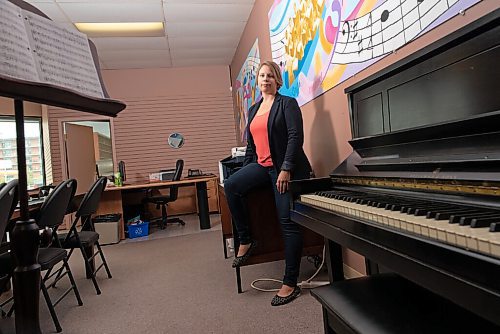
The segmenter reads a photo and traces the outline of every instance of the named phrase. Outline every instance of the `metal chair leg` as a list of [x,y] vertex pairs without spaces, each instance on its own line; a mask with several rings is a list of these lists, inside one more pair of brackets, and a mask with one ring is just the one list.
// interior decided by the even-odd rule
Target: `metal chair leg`
[[[63,270],[63,266],[60,266],[62,267],[58,269],[58,273],[57,273],[56,277],[50,287],[56,287],[56,284],[59,280]],[[70,256],[71,256],[74,249],[70,249],[70,250],[67,256],[66,261],[69,261]]]
[[102,293],[101,292],[96,279],[94,269],[90,264],[91,259],[89,259],[82,245],[80,248],[82,255],[83,256],[87,272],[92,273],[90,276],[91,279],[95,288],[97,294],[99,295]]
[[42,280],[41,289],[43,294],[50,313],[57,331],[58,333],[62,331],[62,328],[59,322],[53,306],[46,288],[44,283]]
[[68,263],[67,260],[64,260],[64,267],[65,267],[72,287],[79,306],[82,306],[83,304],[75,281]]
[[96,245],[100,254],[100,255],[102,262],[103,263],[108,276],[108,278],[112,278],[112,276],[110,270],[106,261],[100,245],[99,242],[96,242]]

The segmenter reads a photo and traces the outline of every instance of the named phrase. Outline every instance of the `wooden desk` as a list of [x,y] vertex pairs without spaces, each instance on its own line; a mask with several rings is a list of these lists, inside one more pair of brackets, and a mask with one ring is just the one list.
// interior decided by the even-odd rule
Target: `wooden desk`
[[[41,198],[43,199],[32,199],[28,201],[28,209],[30,213],[31,217],[34,211],[35,212],[39,210],[43,203],[45,199],[46,198]],[[13,221],[18,220],[20,216],[19,203],[18,205],[14,211],[10,219]]]
[[122,191],[140,190],[144,190],[150,188],[157,188],[166,187],[174,185],[185,186],[194,184],[196,188],[198,209],[198,213],[200,224],[200,229],[208,229],[211,227],[209,213],[207,189],[207,182],[209,182],[217,179],[217,176],[213,175],[213,176],[187,178],[176,181],[166,181],[150,182],[135,184],[126,184],[120,187],[114,186],[110,186],[106,187],[97,211],[97,214],[119,213],[123,216],[120,220],[120,235],[121,239],[125,239],[125,230],[123,213]]

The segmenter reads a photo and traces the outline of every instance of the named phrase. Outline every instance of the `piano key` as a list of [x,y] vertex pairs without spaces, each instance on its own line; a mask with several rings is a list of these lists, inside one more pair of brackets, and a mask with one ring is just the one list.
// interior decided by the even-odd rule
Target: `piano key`
[[372,205],[373,206],[379,208],[385,208],[385,206],[389,203],[385,202],[378,202]]
[[363,205],[367,203],[367,200],[362,198],[357,198],[355,201],[356,204],[360,204]]
[[411,205],[411,204],[407,206],[403,206],[400,211],[400,212],[408,214],[414,214],[414,212],[418,209],[422,209],[426,207],[426,205]]
[[462,212],[458,212],[451,215],[450,215],[449,219],[449,223],[454,224],[456,223],[457,224],[459,223],[461,218],[464,217],[473,217],[483,213],[485,213],[485,211],[483,210],[468,210],[470,211]]
[[389,204],[384,207],[388,210],[393,211],[400,211],[401,207],[401,205],[397,204]]
[[500,258],[500,239],[499,234],[495,234],[492,238],[491,236],[490,249],[490,255]]
[[422,209],[433,205],[432,203],[428,202],[410,202],[403,205],[402,206],[400,211],[404,213],[413,214],[416,209]]
[[498,213],[487,212],[489,213],[484,213],[478,214],[474,216],[470,216],[462,217],[460,218],[459,225],[470,225],[471,222],[473,218],[486,218],[498,216]]
[[490,232],[500,232],[500,223],[494,222],[496,223],[491,223],[490,226]]
[[487,240],[491,240],[492,234],[489,230],[489,228],[479,228],[477,229],[469,229],[469,233],[466,240],[467,248],[473,250],[478,251],[484,253],[490,253],[490,242]]
[[443,210],[450,207],[448,206],[450,205],[443,204],[439,204],[441,205],[432,205],[425,207],[415,209],[415,210],[413,213],[414,215],[419,216],[426,216],[429,211],[434,210]]
[[[485,227],[471,228],[467,225],[451,224],[422,216],[409,215],[398,211],[388,211],[385,207],[381,208],[354,203],[316,195],[302,195],[301,200],[305,203],[311,204],[337,213],[355,217],[371,222],[380,224],[400,231],[404,231],[466,249],[500,258],[500,233],[494,233],[500,230],[500,222]],[[478,215],[485,215],[484,211]],[[485,214],[487,217],[491,212]],[[482,209],[474,209],[480,211]]]
[[466,213],[470,211],[470,209],[466,209],[454,208],[455,209],[445,210],[441,210],[434,212],[431,213],[426,216],[429,218],[433,218],[437,220],[449,220],[452,215],[457,214]]
[[471,228],[485,227],[489,227],[491,223],[500,222],[500,215],[496,215],[498,216],[479,218],[473,218],[470,223]]

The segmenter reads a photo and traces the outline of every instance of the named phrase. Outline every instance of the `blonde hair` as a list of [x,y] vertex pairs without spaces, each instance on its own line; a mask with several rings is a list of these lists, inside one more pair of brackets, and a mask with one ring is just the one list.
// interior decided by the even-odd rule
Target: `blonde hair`
[[[279,65],[272,61],[263,61],[259,66],[257,70],[257,77],[258,79],[258,74],[263,66],[268,66],[273,74],[274,77],[277,85],[277,90],[278,90],[282,87],[283,83],[281,72]],[[258,85],[258,81],[257,79],[257,83]]]

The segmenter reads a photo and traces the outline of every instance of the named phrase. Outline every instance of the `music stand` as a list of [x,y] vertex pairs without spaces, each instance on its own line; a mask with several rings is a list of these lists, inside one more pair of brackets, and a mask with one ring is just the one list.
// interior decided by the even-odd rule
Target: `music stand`
[[[92,58],[97,72],[99,82],[103,97],[97,97],[85,94],[73,89],[44,82],[36,82],[18,79],[0,73],[0,96],[8,97],[14,99],[14,103],[17,138],[17,151],[19,184],[20,219],[15,225],[11,238],[11,249],[16,265],[13,276],[13,290],[16,313],[15,321],[16,333],[41,333],[39,322],[40,265],[37,262],[37,257],[39,245],[39,230],[34,220],[29,220],[27,183],[24,128],[24,113],[23,102],[27,101],[113,117],[126,107],[125,103],[110,99],[104,87],[100,72],[96,50],[93,44],[89,41]],[[8,0],[12,3],[24,10],[49,19],[46,15],[36,8],[20,0]]]

